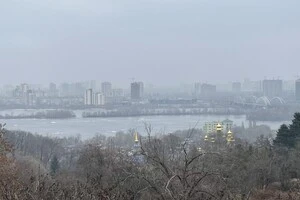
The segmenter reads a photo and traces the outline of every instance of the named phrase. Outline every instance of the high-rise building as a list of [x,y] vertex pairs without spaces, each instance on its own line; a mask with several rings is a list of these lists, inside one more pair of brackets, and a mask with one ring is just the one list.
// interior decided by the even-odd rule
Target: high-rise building
[[120,88],[115,88],[117,89],[113,89],[112,92],[112,96],[115,97],[123,97],[124,95],[124,90]]
[[23,94],[27,94],[26,93],[29,89],[29,85],[25,83],[21,84],[21,89],[23,93]]
[[243,89],[243,91],[250,92],[261,92],[262,90],[262,85],[261,81],[252,81],[248,79],[245,79],[242,85]]
[[71,84],[71,90],[70,95],[75,96],[81,96],[87,88],[89,88],[95,90],[91,87],[89,87],[85,86],[85,83],[81,82],[78,82]]
[[28,106],[33,106],[34,105],[34,101],[35,95],[33,91],[29,89],[26,91],[25,97],[24,101],[25,99],[25,104]]
[[49,86],[49,96],[52,96],[53,97],[58,95],[57,87],[55,83],[50,83]]
[[201,95],[204,96],[208,96],[212,95],[216,93],[216,85],[206,84],[202,84],[201,87]]
[[50,83],[49,85],[49,89],[50,91],[54,91],[58,88],[57,87],[55,83]]
[[112,88],[112,84],[109,82],[102,82],[101,86],[101,90],[105,97],[107,97],[111,96]]
[[[293,93],[294,95],[295,89],[295,80],[286,80],[284,81],[283,82],[283,89],[284,93]],[[300,81],[298,80],[296,80],[296,81]]]
[[134,100],[140,100],[142,98],[144,90],[144,86],[142,82],[134,82],[132,83],[131,84],[131,99]]
[[281,96],[283,91],[283,84],[282,80],[263,80],[263,92],[264,96],[271,97],[269,98]]
[[142,82],[138,82],[138,83],[140,86],[140,97],[143,98],[144,94],[144,83]]
[[296,79],[295,86],[295,92],[296,100],[300,102],[300,79],[298,79],[297,81]]
[[26,98],[26,96],[29,89],[30,91],[29,85],[25,83],[22,84],[16,87],[14,91],[13,92],[13,96],[16,97],[22,97]]
[[105,105],[105,97],[103,93],[96,93],[95,96],[94,104],[98,106],[102,106]]
[[60,87],[60,96],[65,96],[63,97],[68,96],[69,96],[70,92],[70,84],[66,83],[62,83]]
[[200,82],[196,82],[194,86],[194,92],[195,96],[198,96],[201,92],[201,83]]
[[233,82],[232,85],[232,91],[236,93],[240,93],[241,91],[241,83],[239,82]]
[[98,89],[97,88],[97,81],[95,80],[91,80],[89,84],[90,88],[92,88],[94,90]]
[[86,89],[85,96],[85,105],[93,105],[93,90],[92,89],[88,89],[87,91]]

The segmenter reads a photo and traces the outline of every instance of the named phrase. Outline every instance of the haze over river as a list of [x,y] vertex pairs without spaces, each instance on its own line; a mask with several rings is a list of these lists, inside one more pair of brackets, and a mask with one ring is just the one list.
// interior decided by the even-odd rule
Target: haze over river
[[[149,124],[153,127],[154,133],[169,133],[178,130],[184,130],[195,127],[201,129],[206,121],[221,121],[225,119],[233,120],[235,125],[241,126],[244,121],[245,128],[249,125],[245,115],[234,116],[222,115],[211,115],[189,116],[191,115],[183,116],[156,116],[134,117],[99,118],[81,118],[81,111],[76,111],[77,118],[67,119],[9,119],[1,120],[0,123],[7,123],[6,128],[10,130],[21,130],[44,135],[63,137],[66,136],[75,136],[80,134],[83,139],[87,139],[93,137],[95,134],[100,133],[108,136],[113,135],[118,131],[123,131],[125,132],[132,128],[138,130],[141,134],[145,133],[144,128],[144,124],[145,122]],[[276,131],[282,123],[290,123],[288,122],[257,122],[257,125],[264,124],[269,126]]]

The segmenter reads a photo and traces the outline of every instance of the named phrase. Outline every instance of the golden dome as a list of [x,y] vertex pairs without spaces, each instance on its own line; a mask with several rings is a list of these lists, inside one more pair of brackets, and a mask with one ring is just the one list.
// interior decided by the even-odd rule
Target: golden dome
[[219,122],[216,127],[217,132],[218,131],[222,131],[222,126]]
[[204,141],[208,141],[209,137],[208,139],[208,135],[205,135],[204,140]]
[[135,138],[134,136],[135,140],[133,141],[138,142],[139,142],[138,138],[138,134],[139,133],[135,132]]
[[229,130],[227,136],[226,140],[227,140],[228,143],[234,142],[235,141],[233,133]]

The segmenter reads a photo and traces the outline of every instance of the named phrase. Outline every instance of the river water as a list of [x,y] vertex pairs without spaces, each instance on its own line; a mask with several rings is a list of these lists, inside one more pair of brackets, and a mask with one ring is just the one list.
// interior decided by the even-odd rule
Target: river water
[[[80,111],[76,112],[77,117],[72,119],[13,119],[1,120],[0,123],[7,123],[6,128],[10,130],[21,130],[44,135],[61,137],[68,136],[75,136],[79,134],[84,139],[90,138],[99,133],[103,134],[107,136],[113,135],[118,131],[127,131],[132,128],[138,130],[141,134],[145,133],[144,128],[144,122],[152,125],[154,133],[168,133],[177,130],[184,130],[195,127],[201,129],[206,121],[221,121],[225,119],[233,120],[235,125],[241,126],[243,122],[246,128],[249,124],[246,120],[246,116],[242,115],[237,116],[215,115],[185,116],[156,116],[134,117],[101,118],[81,118]],[[257,125],[264,124],[269,126],[276,131],[282,123],[289,123],[287,122],[257,122]]]

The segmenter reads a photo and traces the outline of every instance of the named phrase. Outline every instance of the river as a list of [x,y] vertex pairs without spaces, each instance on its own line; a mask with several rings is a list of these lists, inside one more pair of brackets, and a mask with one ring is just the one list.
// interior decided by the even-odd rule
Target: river
[[[201,129],[206,121],[221,121],[225,119],[233,120],[235,125],[241,126],[243,122],[246,128],[249,124],[246,120],[246,116],[242,115],[236,116],[214,115],[188,116],[157,116],[135,117],[98,118],[82,118],[80,115],[80,111],[77,111],[77,118],[67,119],[7,119],[0,121],[0,123],[6,123],[6,128],[10,130],[21,130],[44,135],[63,137],[81,135],[82,139],[87,139],[93,137],[95,134],[100,133],[108,136],[113,135],[118,131],[125,131],[125,132],[131,128],[138,130],[141,134],[145,133],[144,128],[144,122],[152,125],[154,133],[169,133],[176,130],[183,130],[195,127]],[[264,124],[269,126],[274,130],[278,129],[282,123],[289,123],[287,122],[257,122],[257,125]]]

